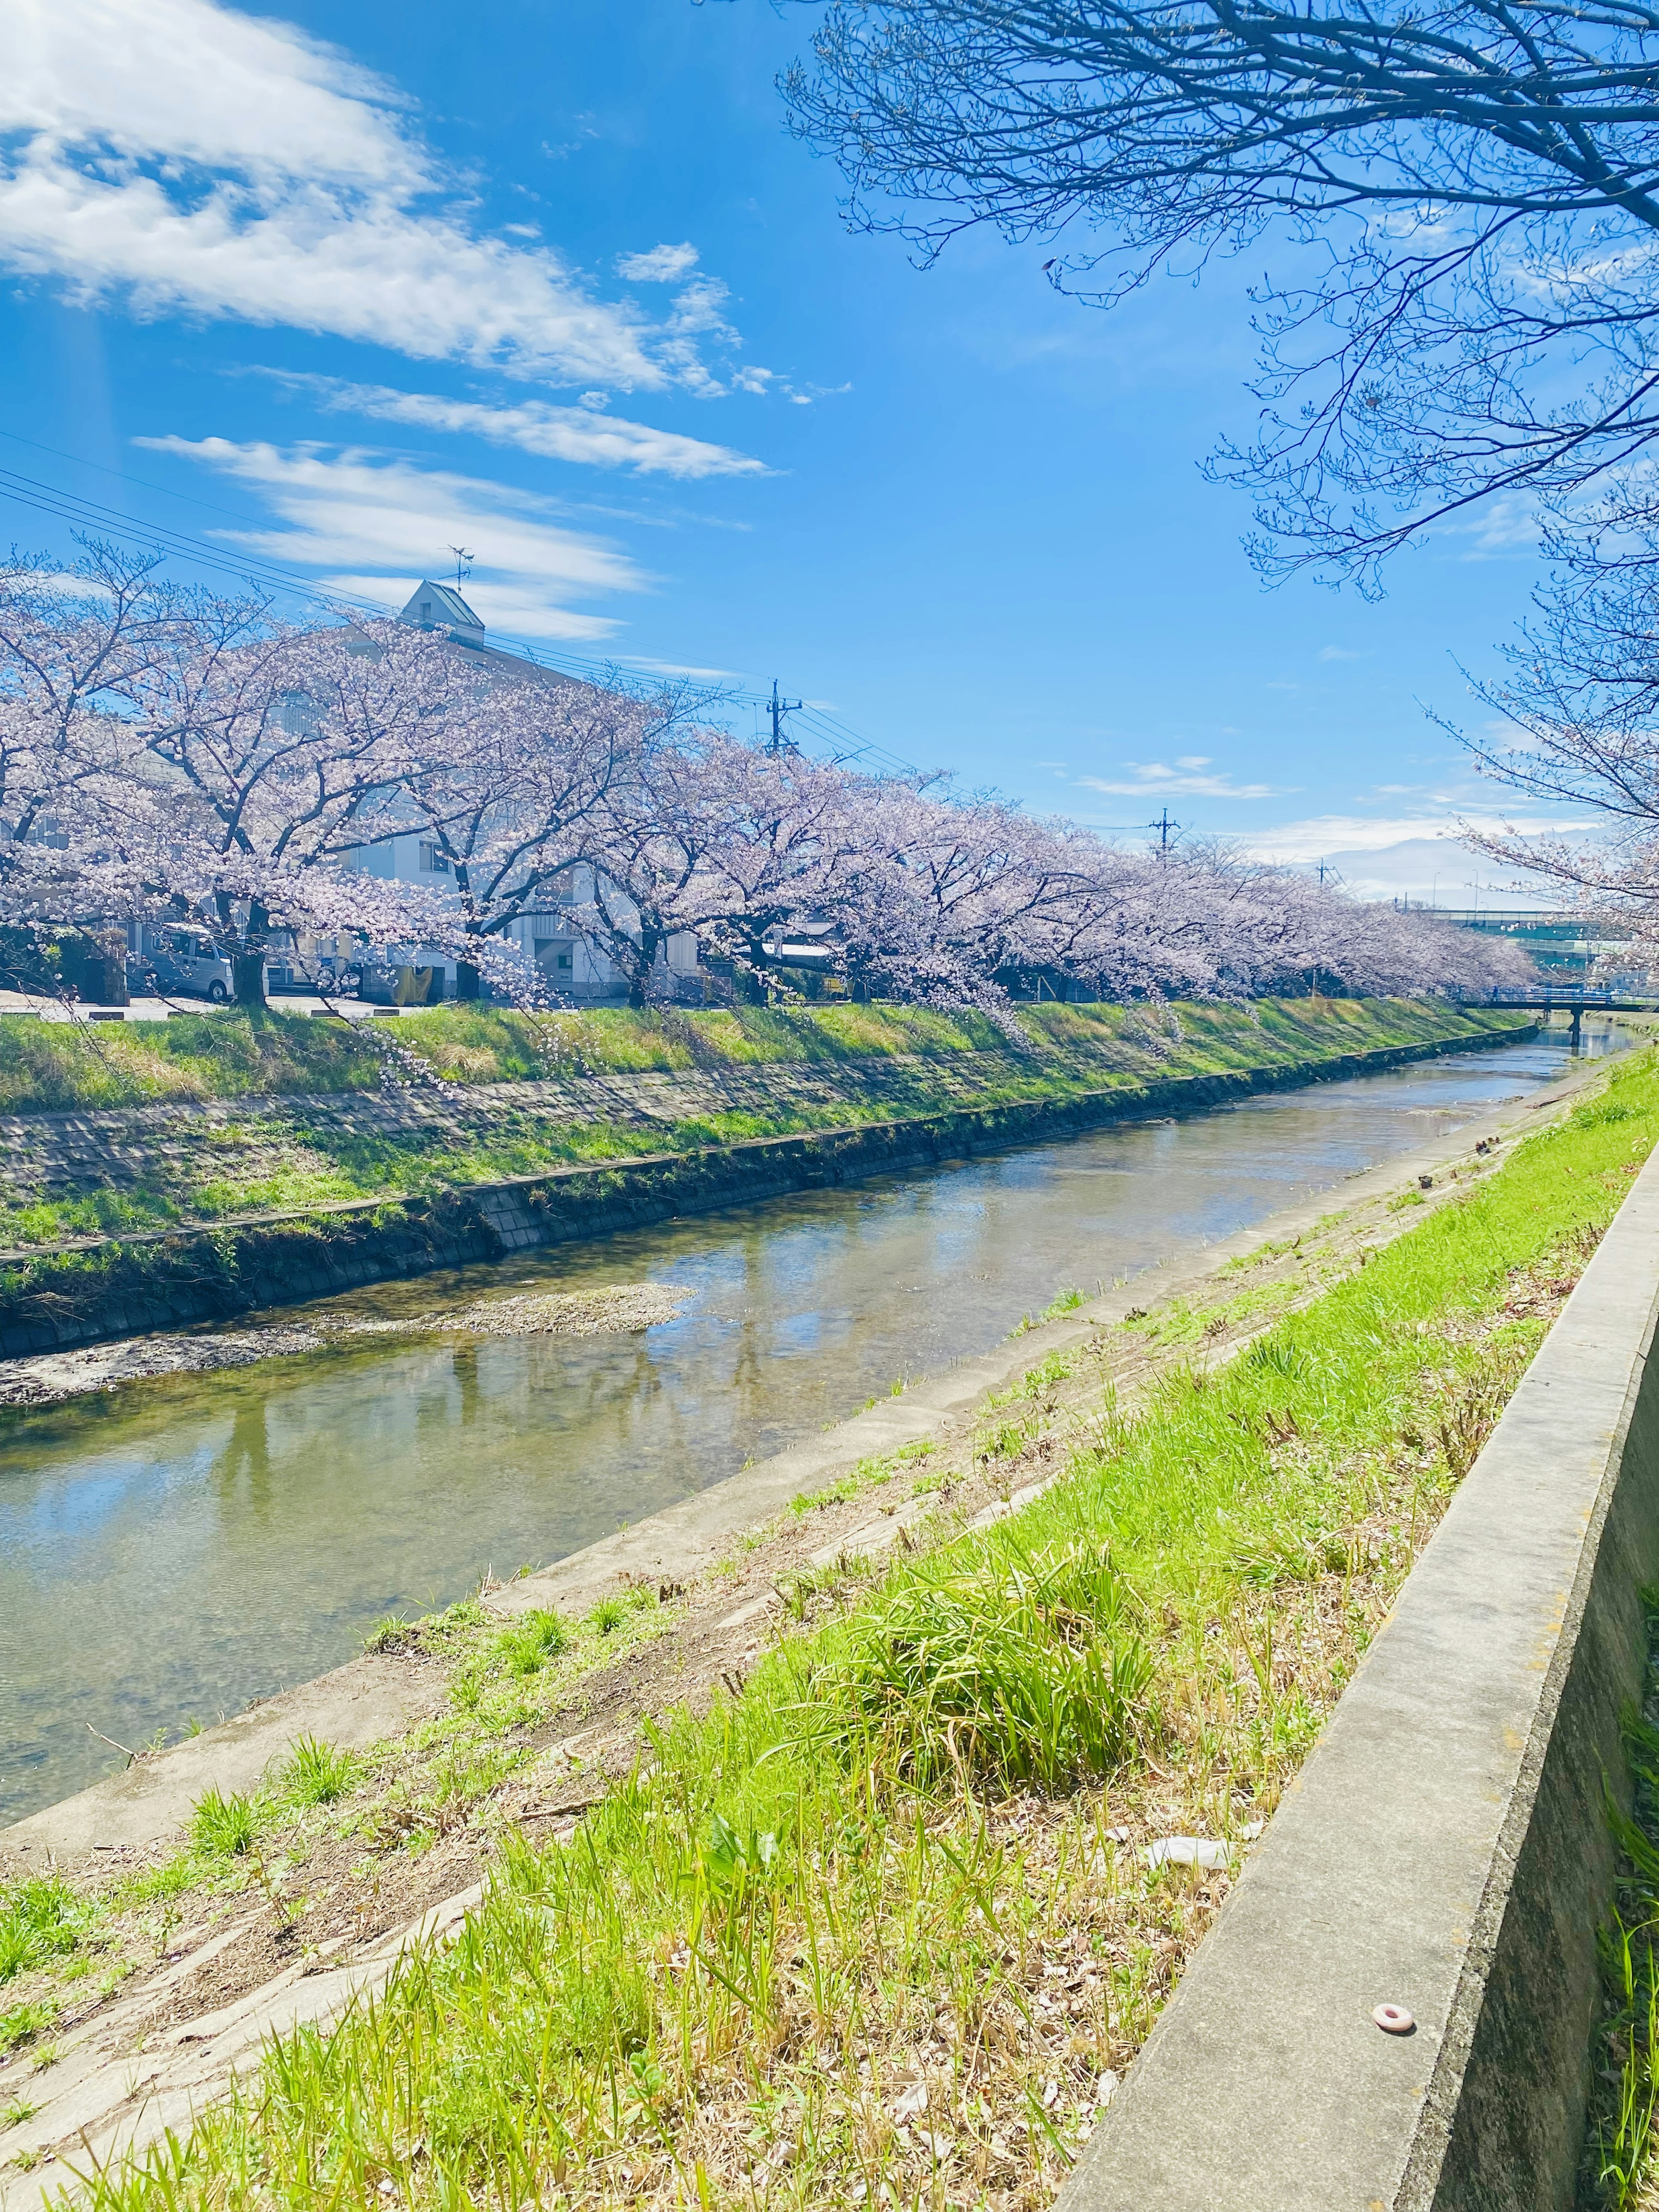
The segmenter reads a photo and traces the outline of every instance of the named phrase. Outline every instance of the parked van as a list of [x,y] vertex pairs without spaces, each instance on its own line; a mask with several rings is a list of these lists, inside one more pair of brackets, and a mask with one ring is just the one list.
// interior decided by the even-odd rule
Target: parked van
[[230,959],[205,930],[187,924],[158,929],[144,927],[137,932],[139,942],[131,965],[130,988],[142,991],[152,988],[163,995],[179,994],[199,996],[216,1005],[228,1002],[234,988]]

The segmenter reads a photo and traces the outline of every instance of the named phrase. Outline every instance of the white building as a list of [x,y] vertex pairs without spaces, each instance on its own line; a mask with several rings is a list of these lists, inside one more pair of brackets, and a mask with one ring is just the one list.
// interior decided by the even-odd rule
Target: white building
[[[590,941],[577,927],[572,911],[592,901],[594,872],[584,862],[566,870],[539,911],[524,915],[507,933],[544,971],[557,995],[580,1003],[615,1003],[627,997],[626,981],[603,947]],[[487,642],[484,623],[455,586],[425,580],[418,584],[398,619],[414,626],[442,632],[471,658],[524,681],[526,677],[558,686],[579,681],[506,653]],[[441,890],[448,869],[443,853],[418,832],[394,835],[353,850],[351,861],[373,876]],[[697,939],[690,931],[672,937],[666,949],[667,965],[682,987],[700,974]],[[410,966],[433,969],[431,995],[455,995],[454,962],[429,950],[415,951]]]

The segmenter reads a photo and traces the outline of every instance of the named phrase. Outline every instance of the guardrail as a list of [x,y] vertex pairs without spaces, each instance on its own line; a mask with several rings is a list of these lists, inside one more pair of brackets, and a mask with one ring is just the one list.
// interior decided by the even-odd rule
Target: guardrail
[[[1603,1791],[1629,1799],[1620,1720],[1644,1684],[1645,1633],[1639,1591],[1659,1577],[1659,1380],[1648,1367],[1659,1298],[1659,1153],[1638,1180],[1408,1581],[1396,1606],[1060,2197],[1061,2212],[1428,2212],[1571,2207],[1581,2152],[1597,1996],[1595,1931],[1611,1901],[1614,1862]],[[1410,2015],[1409,2033],[1389,2033],[1379,2007]]]

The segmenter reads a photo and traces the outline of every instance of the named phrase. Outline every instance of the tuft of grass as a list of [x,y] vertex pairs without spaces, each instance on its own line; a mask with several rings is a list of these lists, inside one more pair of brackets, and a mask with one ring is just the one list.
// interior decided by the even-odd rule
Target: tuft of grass
[[362,1649],[366,1655],[392,1656],[410,1649],[417,1639],[418,1631],[406,1615],[390,1613],[382,1617],[363,1637]]
[[48,1998],[20,2003],[0,2014],[0,2055],[23,2047],[33,2042],[58,2015],[56,2003]]
[[860,1459],[853,1468],[833,1482],[814,1492],[797,1493],[790,1501],[790,1511],[799,1517],[852,1499],[868,1488],[884,1486],[893,1480],[893,1461],[905,1455],[897,1452],[890,1456],[871,1455]]
[[309,1735],[297,1740],[277,1779],[277,1790],[289,1805],[304,1808],[331,1804],[347,1796],[359,1776],[360,1762],[349,1753]]
[[1157,1734],[1147,1696],[1153,1671],[1134,1600],[1105,1547],[1077,1540],[1033,1554],[1010,1543],[965,1562],[945,1555],[920,1565],[860,1621],[852,1650],[814,1678],[814,1708],[842,1717],[823,1738],[863,1753],[873,1735],[901,1776],[923,1788],[951,1778],[1006,1790],[1026,1783],[1061,1792],[1086,1777],[1110,1774],[1138,1738]]
[[85,1923],[84,1907],[68,1882],[56,1874],[30,1877],[9,1887],[0,1888],[0,1985],[26,1968],[40,1965],[52,1956],[74,1950]]
[[[571,1638],[568,1626],[556,1612],[538,1607],[503,1631],[496,1641],[495,1650],[511,1674],[520,1677],[535,1674],[568,1648]],[[622,1606],[617,1615],[619,1620],[627,1609]]]
[[189,1830],[194,1848],[204,1858],[225,1859],[244,1855],[254,1843],[258,1828],[258,1814],[252,1799],[237,1792],[226,1795],[213,1786],[195,1802]]

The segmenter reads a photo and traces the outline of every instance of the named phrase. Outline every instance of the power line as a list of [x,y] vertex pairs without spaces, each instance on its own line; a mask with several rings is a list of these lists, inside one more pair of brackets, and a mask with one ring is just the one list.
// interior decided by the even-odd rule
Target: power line
[[[0,495],[94,535],[118,539],[143,550],[157,550],[241,582],[291,595],[319,608],[343,605],[378,617],[393,617],[399,611],[389,603],[343,589],[324,590],[310,578],[266,555],[234,554],[190,532],[157,523],[138,522],[111,507],[14,471],[0,469]],[[775,679],[771,696],[736,688],[724,694],[734,703],[760,707],[774,716],[773,750],[782,750],[781,718],[783,712],[803,713],[812,733],[838,766],[863,762],[902,775],[916,774],[914,764],[850,729],[824,711],[780,699]],[[547,647],[507,632],[490,632],[491,647],[605,688],[617,688],[622,665]],[[252,519],[185,494],[171,491],[10,432],[0,431],[2,436],[141,488],[247,523]]]

